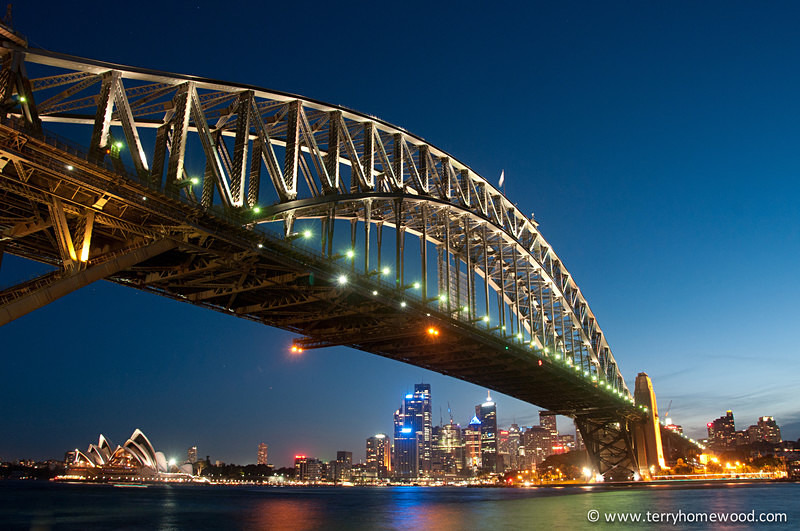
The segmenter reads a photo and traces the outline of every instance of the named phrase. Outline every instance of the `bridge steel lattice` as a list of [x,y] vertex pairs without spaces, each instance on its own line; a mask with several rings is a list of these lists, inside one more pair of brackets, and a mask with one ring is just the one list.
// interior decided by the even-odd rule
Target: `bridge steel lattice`
[[[405,130],[354,111],[289,94],[252,87],[111,64],[28,48],[21,37],[3,28],[0,143],[0,251],[56,266],[53,272],[0,292],[0,326],[91,282],[102,279],[298,333],[297,349],[345,345],[480,384],[575,419],[599,473],[611,477],[646,472],[631,433],[649,417],[646,407],[635,404],[604,335],[575,281],[538,229],[537,223],[467,165]],[[85,147],[54,135],[51,129],[70,127],[83,140]],[[28,69],[48,74],[31,78]]]

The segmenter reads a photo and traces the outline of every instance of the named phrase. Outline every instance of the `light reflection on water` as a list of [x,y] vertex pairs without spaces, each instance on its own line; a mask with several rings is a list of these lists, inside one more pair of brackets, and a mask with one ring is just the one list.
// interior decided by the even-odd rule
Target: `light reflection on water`
[[[366,529],[405,530],[580,528],[588,526],[587,511],[594,509],[602,513],[619,512],[722,512],[775,511],[789,513],[789,523],[768,525],[770,529],[796,529],[800,520],[800,484],[771,484],[701,487],[685,483],[681,488],[648,486],[610,488],[606,486],[525,489],[445,488],[398,487],[394,488],[299,488],[178,486],[172,487],[155,486],[144,489],[119,489],[104,485],[75,485],[0,481],[0,526],[4,529],[159,529],[163,530],[240,529],[300,530],[321,529]],[[676,528],[700,529],[708,526],[687,524]],[[741,529],[746,526],[738,524],[730,527]]]

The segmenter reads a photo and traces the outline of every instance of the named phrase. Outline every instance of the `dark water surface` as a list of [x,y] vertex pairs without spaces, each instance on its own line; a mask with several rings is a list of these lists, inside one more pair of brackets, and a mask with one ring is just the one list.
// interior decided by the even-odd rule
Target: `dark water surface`
[[[800,484],[732,484],[705,486],[570,487],[522,489],[390,487],[382,488],[332,488],[185,486],[150,486],[146,488],[130,488],[107,485],[75,485],[44,482],[0,481],[0,529],[127,529],[192,530],[215,529],[502,529],[650,528],[673,529],[800,529]],[[645,512],[676,514],[679,510],[685,513],[754,513],[756,518],[765,513],[785,513],[788,521],[781,523],[686,523],[613,524],[605,522],[606,514],[633,512],[646,519]],[[592,524],[586,516],[596,510],[600,521]]]

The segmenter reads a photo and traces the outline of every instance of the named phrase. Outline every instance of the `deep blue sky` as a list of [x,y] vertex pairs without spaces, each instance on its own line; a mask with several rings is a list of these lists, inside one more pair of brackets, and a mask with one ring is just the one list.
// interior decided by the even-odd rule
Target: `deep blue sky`
[[[535,212],[541,228],[586,295],[631,387],[638,371],[651,375],[662,410],[672,400],[671,416],[693,437],[705,437],[705,423],[732,408],[741,430],[763,415],[774,415],[789,439],[800,437],[798,318],[800,126],[800,7],[790,2],[534,2],[524,6],[462,2],[449,9],[426,3],[281,3],[196,2],[180,9],[169,2],[83,2],[83,10],[59,1],[15,4],[14,24],[35,46],[96,59],[246,83],[296,93],[373,114],[421,136],[492,179],[505,169],[507,194],[525,212]],[[60,457],[66,449],[85,446],[101,432],[119,444],[138,426],[166,453],[180,457],[195,443],[201,455],[231,462],[254,462],[258,441],[270,444],[270,461],[286,466],[295,452],[331,459],[339,449],[363,458],[365,437],[390,430],[392,414],[404,393],[421,380],[432,383],[435,416],[450,403],[457,421],[465,425],[486,390],[432,373],[345,348],[313,351],[296,360],[286,355],[290,334],[101,282],[0,329],[4,379],[1,389],[0,459]],[[499,424],[536,422],[536,407],[497,395]],[[5,257],[0,286],[34,274],[31,265]]]

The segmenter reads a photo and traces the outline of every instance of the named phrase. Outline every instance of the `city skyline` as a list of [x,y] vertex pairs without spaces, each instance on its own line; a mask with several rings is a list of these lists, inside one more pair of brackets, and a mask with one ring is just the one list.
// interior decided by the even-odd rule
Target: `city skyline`
[[[749,426],[765,415],[776,417],[787,440],[800,437],[800,414],[793,398],[800,386],[794,367],[793,303],[800,291],[795,274],[798,251],[798,141],[797,74],[784,68],[800,57],[800,42],[783,7],[725,7],[726,17],[718,17],[719,4],[692,7],[692,21],[660,7],[550,6],[520,9],[517,22],[442,11],[434,14],[484,32],[458,49],[446,40],[463,41],[455,29],[393,50],[408,71],[420,69],[419,79],[453,79],[449,90],[388,75],[381,65],[382,50],[358,76],[341,76],[338,64],[318,64],[315,43],[299,43],[267,68],[219,43],[199,43],[194,55],[132,38],[142,26],[166,33],[189,29],[207,18],[214,4],[200,3],[197,14],[178,19],[167,5],[163,22],[103,5],[102,10],[119,22],[118,38],[99,40],[80,16],[54,2],[52,22],[38,16],[41,4],[15,6],[14,24],[35,46],[109,61],[271,87],[345,105],[400,125],[452,153],[488,178],[504,172],[507,197],[532,213],[587,297],[631,387],[638,371],[651,375],[661,410],[672,400],[671,416],[691,437],[703,438],[707,422],[730,408]],[[486,389],[342,347],[289,355],[292,335],[110,284],[101,281],[0,329],[6,370],[15,376],[0,393],[10,412],[0,433],[0,458],[53,457],[105,428],[117,440],[138,425],[164,449],[184,455],[187,446],[198,445],[200,455],[245,461],[260,440],[270,445],[270,456],[314,455],[321,438],[353,452],[363,452],[363,437],[393,431],[384,406],[393,411],[408,382],[429,381],[462,421]],[[537,408],[493,392],[500,427],[537,416]],[[42,269],[5,255],[0,272],[0,285],[9,285]],[[86,386],[65,377],[75,365],[103,368]],[[499,109],[476,122],[476,110],[487,102]],[[83,341],[69,340],[79,324],[92,328]],[[288,29],[275,28],[277,41],[294,42]],[[440,51],[429,61],[420,61],[429,46]],[[345,24],[329,7],[324,16]],[[403,35],[402,16],[391,28]],[[775,301],[766,311],[760,309],[765,298]],[[327,405],[341,404],[335,415]],[[440,401],[431,412],[436,422]],[[311,394],[302,382],[314,382]]]

